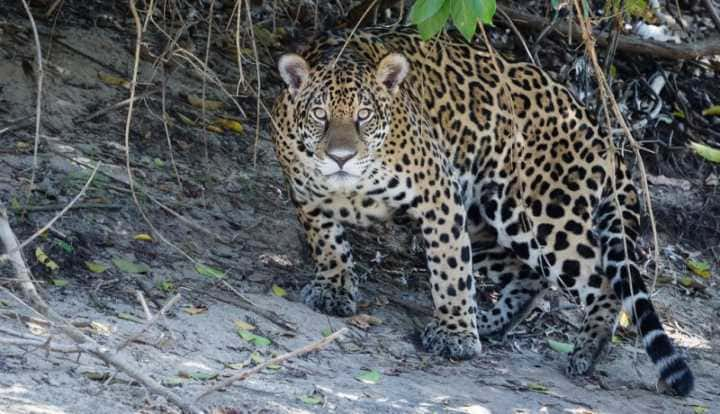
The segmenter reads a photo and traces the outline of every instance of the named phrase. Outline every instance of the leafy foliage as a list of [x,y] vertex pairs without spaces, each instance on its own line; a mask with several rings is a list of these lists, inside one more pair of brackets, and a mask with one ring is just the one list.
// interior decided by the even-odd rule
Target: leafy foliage
[[410,21],[416,25],[422,38],[428,40],[442,30],[449,18],[465,38],[468,42],[474,37],[478,20],[484,24],[492,25],[492,19],[496,10],[496,0],[417,0],[413,5],[409,15]]

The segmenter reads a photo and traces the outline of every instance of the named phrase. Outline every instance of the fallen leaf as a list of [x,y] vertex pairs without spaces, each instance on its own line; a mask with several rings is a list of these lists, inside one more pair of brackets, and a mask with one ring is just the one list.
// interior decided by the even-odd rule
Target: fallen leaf
[[177,117],[179,118],[182,123],[188,126],[196,126],[197,122],[193,120],[186,116],[181,113],[177,112],[179,113],[176,113]]
[[200,381],[205,381],[217,378],[218,377],[218,373],[209,372],[197,371],[189,374],[189,377],[195,380]]
[[127,273],[147,273],[151,270],[147,264],[140,262],[136,263],[126,259],[122,258],[113,258],[112,261],[115,266],[120,270]]
[[95,321],[91,321],[90,326],[92,330],[99,334],[101,334],[107,336],[111,334],[112,330],[110,326],[104,323],[99,322]]
[[548,344],[550,348],[557,352],[564,353],[570,353],[574,350],[574,345],[569,343],[560,342],[549,339],[548,340]]
[[65,241],[63,240],[57,239],[56,238],[55,243],[59,246],[67,253],[71,254],[75,251],[74,250],[73,246]]
[[685,276],[678,279],[678,283],[682,286],[689,289],[701,290],[705,290],[706,286],[701,283],[697,282],[695,279],[690,276]]
[[51,283],[55,286],[60,287],[66,286],[68,283],[68,281],[64,279],[51,279]]
[[43,264],[47,268],[52,272],[59,270],[59,267],[56,262],[49,258],[42,248],[37,247],[35,251],[35,255],[39,263]]
[[237,363],[228,363],[224,364],[225,367],[231,369],[235,370],[239,370],[245,368],[248,364],[248,362],[241,362]]
[[187,382],[187,379],[181,377],[175,376],[171,377],[169,377],[162,380],[162,384],[167,387],[179,387],[183,385]]
[[262,347],[267,346],[271,344],[271,340],[265,337],[254,334],[246,330],[238,330],[237,332],[240,337],[244,340],[248,342],[252,343],[256,346]]
[[86,261],[85,264],[88,270],[93,273],[102,273],[108,269],[108,266],[98,262],[90,261]]
[[717,149],[704,144],[703,144],[693,142],[689,144],[695,151],[698,155],[707,160],[716,163],[720,163],[720,149]]
[[147,242],[153,241],[153,239],[151,235],[145,233],[141,233],[134,236],[133,239],[139,241],[149,241]]
[[129,88],[129,81],[123,78],[114,75],[98,72],[97,75],[100,80],[107,85],[112,86],[117,86],[125,88]]
[[236,320],[235,319],[234,324],[237,330],[240,330],[251,331],[257,328],[253,325],[241,320]]
[[708,407],[702,405],[696,404],[698,405],[692,405],[693,409],[693,414],[704,414],[708,413]]
[[272,292],[275,296],[280,297],[285,297],[287,294],[286,290],[276,284],[273,284],[272,287]]
[[720,115],[720,105],[713,105],[703,110],[702,113],[705,116],[716,116]]
[[208,124],[206,128],[208,131],[218,133],[223,133],[224,131],[224,129],[219,126],[211,124]]
[[550,393],[548,388],[542,384],[538,383],[527,383],[527,388],[532,391],[544,394],[548,394]]
[[302,403],[309,405],[319,405],[323,403],[323,399],[321,395],[315,394],[311,394],[313,395],[301,396],[300,399]]
[[162,291],[167,293],[172,292],[176,289],[172,281],[166,279],[164,280],[158,281],[157,285],[156,285],[158,289],[162,290]]
[[626,311],[622,310],[621,309],[618,319],[618,323],[622,328],[626,329],[630,327],[631,325],[631,321],[630,316]]
[[380,325],[383,321],[378,318],[367,314],[359,314],[350,318],[349,322],[353,325],[361,329],[366,330],[370,328],[370,326]]
[[330,336],[333,332],[331,328],[326,328],[321,331],[321,335],[324,337],[326,337]]
[[250,357],[251,361],[255,363],[256,364],[260,364],[264,362],[264,358],[261,356],[259,352],[255,351],[256,352],[251,353]]
[[355,379],[361,382],[368,384],[376,384],[379,382],[381,375],[379,371],[375,370],[371,370],[369,371],[365,370],[361,370],[359,374],[355,376]]
[[188,314],[193,316],[208,312],[208,307],[205,305],[199,304],[201,305],[192,305],[184,308],[183,310]]
[[238,121],[233,119],[227,118],[218,118],[211,123],[226,130],[229,130],[238,134],[242,134],[244,130],[243,125]]
[[206,277],[219,279],[224,277],[225,273],[224,271],[217,269],[201,263],[196,263],[195,268],[196,272]]
[[687,262],[687,266],[692,272],[701,277],[708,279],[711,275],[711,267],[709,262],[700,260],[689,259]]
[[110,373],[106,372],[101,372],[87,371],[82,374],[88,379],[94,381],[105,381],[110,378]]
[[206,110],[217,110],[223,107],[223,103],[220,101],[205,99],[204,102],[200,97],[191,94],[187,96],[187,98],[189,103],[193,106],[197,108],[203,108],[203,101]]
[[123,312],[121,312],[117,314],[118,319],[126,320],[138,323],[144,323],[144,321],[136,316],[129,313]]

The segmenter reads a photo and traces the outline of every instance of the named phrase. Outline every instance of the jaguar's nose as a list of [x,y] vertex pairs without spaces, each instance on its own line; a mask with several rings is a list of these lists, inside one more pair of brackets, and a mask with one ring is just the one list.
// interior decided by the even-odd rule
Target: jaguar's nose
[[328,157],[335,161],[342,170],[344,164],[351,159],[357,155],[357,151],[355,149],[343,148],[336,148],[327,152]]

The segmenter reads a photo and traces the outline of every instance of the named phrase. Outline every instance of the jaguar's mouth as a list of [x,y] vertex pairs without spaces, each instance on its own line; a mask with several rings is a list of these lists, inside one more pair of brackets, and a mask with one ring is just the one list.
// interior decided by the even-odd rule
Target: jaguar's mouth
[[355,175],[348,173],[349,172],[342,170],[337,171],[337,172],[327,175],[327,177],[335,179],[345,179],[358,178]]

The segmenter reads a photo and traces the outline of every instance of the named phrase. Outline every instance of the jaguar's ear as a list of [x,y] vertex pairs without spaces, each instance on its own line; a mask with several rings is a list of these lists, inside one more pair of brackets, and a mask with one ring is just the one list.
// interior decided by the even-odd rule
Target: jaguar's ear
[[309,74],[309,67],[306,61],[300,56],[296,54],[285,54],[279,59],[278,66],[281,77],[288,86],[289,91],[292,96],[295,96],[300,89],[305,83]]
[[409,72],[409,62],[404,55],[397,53],[392,53],[385,57],[378,65],[376,72],[376,77],[377,81],[388,89],[393,94],[397,92],[401,83]]

